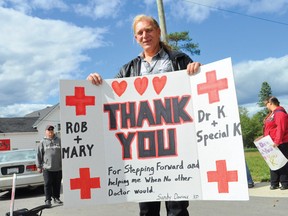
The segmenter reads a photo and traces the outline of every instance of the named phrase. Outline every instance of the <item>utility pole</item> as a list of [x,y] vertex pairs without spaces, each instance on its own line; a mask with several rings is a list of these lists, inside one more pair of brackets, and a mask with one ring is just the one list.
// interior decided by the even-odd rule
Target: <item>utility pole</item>
[[165,16],[163,4],[162,0],[157,0],[158,14],[159,19],[160,23],[161,33],[162,41],[168,43],[167,34],[166,27]]

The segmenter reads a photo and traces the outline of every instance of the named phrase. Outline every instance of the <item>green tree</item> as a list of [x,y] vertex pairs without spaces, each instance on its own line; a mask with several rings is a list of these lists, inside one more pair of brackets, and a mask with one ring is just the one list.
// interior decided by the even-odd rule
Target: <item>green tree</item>
[[[254,133],[254,138],[256,138],[262,135],[263,135],[263,113],[264,115],[263,111],[260,111],[258,112],[252,116],[251,120],[252,122],[252,124],[254,128],[255,134]],[[265,114],[264,118],[266,116]]]
[[192,55],[200,55],[200,49],[197,48],[199,47],[198,43],[193,43],[191,38],[189,36],[189,32],[187,31],[183,31],[185,32],[177,32],[171,33],[167,35],[168,43],[174,50],[181,50],[181,51],[190,53]]
[[272,96],[272,90],[267,81],[263,82],[259,93],[258,95],[259,99],[258,103],[259,107],[263,107],[265,109],[260,110],[254,118],[255,118],[255,121],[259,121],[262,125],[264,119],[267,115],[269,111],[266,107],[266,104],[264,104],[264,101],[271,96]]
[[248,110],[244,107],[239,107],[240,120],[241,126],[242,135],[244,147],[247,148],[253,147],[253,143],[254,139],[253,140],[254,134],[252,133],[254,133],[252,125],[252,123],[249,116],[248,115]]
[[265,81],[264,83],[263,81],[260,91],[258,95],[259,99],[259,100],[257,104],[261,107],[266,107],[266,104],[265,106],[264,102],[268,97],[272,96],[272,90],[269,84],[267,84],[269,83]]
[[255,148],[254,141],[256,138],[262,135],[262,122],[260,122],[259,118],[259,114],[257,113],[250,118],[249,115],[249,114],[247,109],[243,107],[239,107],[240,120],[241,124],[242,136],[245,149],[246,148]]

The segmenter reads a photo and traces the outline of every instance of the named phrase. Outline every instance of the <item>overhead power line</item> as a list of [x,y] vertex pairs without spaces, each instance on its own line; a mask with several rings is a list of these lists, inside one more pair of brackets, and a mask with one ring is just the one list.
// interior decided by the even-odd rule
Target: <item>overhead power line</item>
[[260,20],[274,23],[288,26],[288,23],[281,22],[269,19],[259,17],[245,14],[229,10],[219,8],[203,4],[202,4],[195,2],[187,0],[182,0],[196,5],[197,5],[213,9],[226,12],[229,13],[237,14],[238,15],[247,17]]

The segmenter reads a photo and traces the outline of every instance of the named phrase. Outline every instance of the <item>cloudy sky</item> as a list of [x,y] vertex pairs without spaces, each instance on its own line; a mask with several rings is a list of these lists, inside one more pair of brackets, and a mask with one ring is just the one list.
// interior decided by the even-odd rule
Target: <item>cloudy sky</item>
[[[59,102],[59,79],[84,79],[92,72],[98,72],[106,79],[113,78],[121,66],[137,55],[141,50],[133,38],[131,26],[133,17],[138,14],[143,14],[151,15],[158,19],[156,0],[6,0],[0,0],[0,117],[19,117],[36,110],[41,109]],[[288,41],[288,0],[163,0],[166,19],[167,32],[188,31],[194,43],[198,43],[201,51],[201,56],[192,56],[193,60],[206,64],[229,57],[232,58],[237,94],[239,105],[247,107],[250,112],[257,110],[258,94],[264,80],[270,84],[273,94],[278,97],[286,109],[288,108]]]

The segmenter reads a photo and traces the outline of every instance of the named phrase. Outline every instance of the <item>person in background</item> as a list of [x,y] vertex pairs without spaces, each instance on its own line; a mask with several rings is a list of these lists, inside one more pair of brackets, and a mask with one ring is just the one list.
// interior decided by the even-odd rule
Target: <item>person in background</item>
[[[141,76],[146,75],[170,72],[171,71],[184,70],[186,69],[188,74],[191,75],[195,74],[199,69],[201,64],[198,62],[193,62],[191,58],[184,53],[177,51],[173,51],[168,45],[161,41],[161,30],[157,21],[153,17],[145,15],[139,15],[134,18],[133,27],[134,37],[143,50],[138,56],[123,66],[115,77],[117,78]],[[188,216],[189,214],[188,209],[189,201],[166,201],[165,203],[168,216]],[[140,216],[160,216],[160,202],[143,202],[139,203],[140,211]],[[86,79],[96,85],[100,85],[102,82],[102,76],[98,73],[91,73]]]
[[[281,106],[279,101],[276,97],[272,96],[265,101],[266,106],[269,111],[269,113],[264,120],[264,136],[270,135],[270,136],[274,143],[273,146],[278,147],[285,157],[288,158],[288,117],[287,113],[283,107]],[[284,190],[288,189],[288,162],[283,167],[277,170],[270,170],[270,181],[271,185],[269,189],[274,190],[279,188],[279,183],[281,183],[280,190]]]
[[54,197],[54,203],[59,204],[64,204],[60,199],[61,184],[62,178],[62,171],[61,148],[61,142],[60,138],[55,135],[54,131],[54,127],[51,125],[47,125],[45,132],[45,136],[42,140],[37,147],[37,156],[36,163],[38,172],[43,173],[44,181],[45,204],[50,207],[52,206],[51,201]]
[[254,186],[254,182],[252,177],[248,166],[246,162],[245,161],[246,167],[246,172],[247,176],[248,188],[253,188]]

